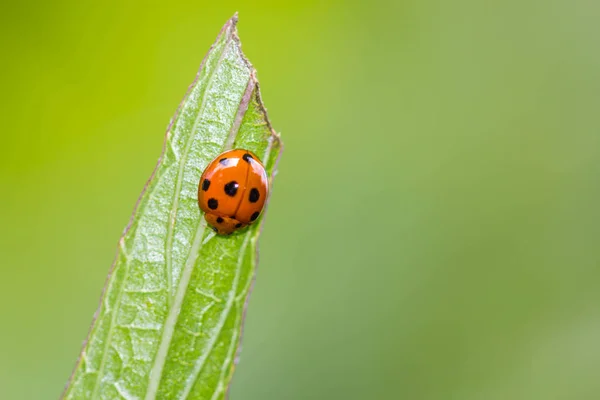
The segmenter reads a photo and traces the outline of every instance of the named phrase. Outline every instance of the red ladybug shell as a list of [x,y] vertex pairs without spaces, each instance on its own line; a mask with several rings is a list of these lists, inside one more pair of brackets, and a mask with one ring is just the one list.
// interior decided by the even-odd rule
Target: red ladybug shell
[[198,201],[200,209],[205,213],[205,219],[218,234],[229,234],[252,223],[260,216],[268,194],[268,185],[267,174],[263,165],[257,156],[248,150],[237,149],[224,152],[217,157],[207,166],[200,179],[198,191]]

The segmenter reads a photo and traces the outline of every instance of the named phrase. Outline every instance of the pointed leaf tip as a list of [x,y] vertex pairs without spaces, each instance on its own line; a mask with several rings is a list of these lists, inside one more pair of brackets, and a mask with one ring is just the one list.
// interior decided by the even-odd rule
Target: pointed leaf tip
[[238,351],[245,305],[256,267],[256,249],[263,216],[253,226],[227,237],[211,236],[197,204],[197,187],[200,176],[206,165],[221,152],[232,147],[248,149],[260,157],[267,170],[271,187],[282,144],[279,137],[272,128],[263,104],[253,68],[242,53],[235,29],[237,12],[225,25],[202,64],[200,70],[171,123],[160,160],[139,201],[127,230],[122,237],[116,259],[106,284],[95,320],[63,397],[69,399],[137,398],[150,400],[161,398],[224,399]]

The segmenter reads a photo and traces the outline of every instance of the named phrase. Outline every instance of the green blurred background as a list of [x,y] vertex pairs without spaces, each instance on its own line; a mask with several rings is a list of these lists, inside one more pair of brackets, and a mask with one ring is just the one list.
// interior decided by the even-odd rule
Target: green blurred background
[[247,315],[242,355],[231,390],[231,400],[298,399],[600,399],[600,23],[600,4],[593,1],[410,1],[326,2],[68,1],[0,4],[2,144],[0,148],[0,312],[0,399],[57,399],[71,371],[92,318],[120,235],[161,150],[165,128],[223,23],[237,10],[244,51],[255,65],[274,127],[281,132],[286,144],[262,236],[258,278]]

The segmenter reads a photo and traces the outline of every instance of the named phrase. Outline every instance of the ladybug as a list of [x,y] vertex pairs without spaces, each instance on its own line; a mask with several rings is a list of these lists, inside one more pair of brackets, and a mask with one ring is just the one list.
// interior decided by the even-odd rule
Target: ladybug
[[248,150],[240,149],[235,149],[224,152],[217,157],[206,167],[200,179],[198,190],[198,203],[200,208],[205,214],[205,219],[217,234],[226,235],[251,224],[259,217],[263,209],[269,190],[266,170],[258,157]]

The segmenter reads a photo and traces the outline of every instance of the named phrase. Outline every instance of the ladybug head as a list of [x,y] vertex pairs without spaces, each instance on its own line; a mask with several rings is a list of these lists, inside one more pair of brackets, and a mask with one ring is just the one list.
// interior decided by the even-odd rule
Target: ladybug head
[[246,225],[232,217],[224,216],[220,216],[215,214],[209,213],[205,213],[205,219],[211,227],[215,232],[221,235],[228,235],[239,229],[243,228]]

